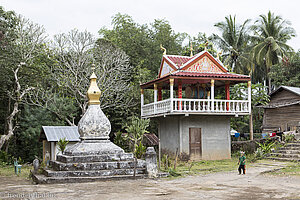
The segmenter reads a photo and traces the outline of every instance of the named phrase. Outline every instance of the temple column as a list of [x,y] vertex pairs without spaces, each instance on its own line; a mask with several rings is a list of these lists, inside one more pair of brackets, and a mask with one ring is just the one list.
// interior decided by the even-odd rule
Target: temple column
[[154,113],[156,113],[156,109],[157,95],[157,91],[158,87],[157,89],[157,84],[154,84]]
[[162,88],[160,86],[158,89],[158,101],[161,101],[162,99]]
[[[178,82],[178,98],[182,99],[182,80],[179,79]],[[182,110],[182,101],[180,101],[179,104],[179,110]]]
[[171,108],[171,113],[173,110],[173,93],[174,79],[170,79],[169,82],[170,80],[170,94]]
[[[226,100],[230,100],[230,83],[231,82],[227,81],[225,83],[225,92]],[[229,111],[229,102],[227,102],[226,105],[226,110]]]
[[211,79],[211,95],[210,93],[211,97],[211,111],[214,111],[214,81],[215,83],[214,79]]
[[141,116],[143,116],[143,112],[144,98],[144,89],[141,89]]

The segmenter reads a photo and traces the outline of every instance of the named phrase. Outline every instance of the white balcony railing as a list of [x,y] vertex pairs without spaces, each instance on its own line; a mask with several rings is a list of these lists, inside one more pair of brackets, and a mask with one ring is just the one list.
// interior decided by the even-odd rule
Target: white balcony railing
[[207,99],[189,99],[173,98],[172,101],[169,99],[148,104],[142,106],[142,117],[152,116],[166,114],[192,113],[196,114],[199,113],[206,114],[204,113],[215,114],[242,114],[244,115],[250,113],[251,108],[249,105],[250,102],[247,100],[225,100],[213,99],[215,100]]

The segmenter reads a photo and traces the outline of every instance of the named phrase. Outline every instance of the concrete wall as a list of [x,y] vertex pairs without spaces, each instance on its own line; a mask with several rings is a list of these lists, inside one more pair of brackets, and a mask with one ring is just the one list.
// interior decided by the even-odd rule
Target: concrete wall
[[159,128],[161,143],[161,148],[175,153],[178,146],[180,153],[185,153],[189,155],[189,128],[201,128],[201,133],[202,159],[208,160],[229,159],[231,156],[231,150],[230,127],[230,117],[226,116],[213,116],[193,115],[188,116],[171,116],[163,117],[159,118]]

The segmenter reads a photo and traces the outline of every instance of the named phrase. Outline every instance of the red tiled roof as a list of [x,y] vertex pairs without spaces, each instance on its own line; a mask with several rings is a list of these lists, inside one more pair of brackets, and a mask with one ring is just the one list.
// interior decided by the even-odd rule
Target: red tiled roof
[[167,55],[168,60],[169,59],[179,68],[187,62],[193,58],[194,57],[179,56],[177,56]]
[[246,79],[250,78],[250,76],[238,74],[224,73],[204,73],[192,72],[181,71],[171,75],[176,76],[193,77],[206,77],[223,78],[231,78],[242,79]]

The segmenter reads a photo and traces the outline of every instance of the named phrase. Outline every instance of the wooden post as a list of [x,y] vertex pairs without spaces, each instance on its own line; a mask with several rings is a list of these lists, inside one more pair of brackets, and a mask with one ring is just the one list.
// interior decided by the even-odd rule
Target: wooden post
[[211,79],[211,111],[214,111],[214,81],[215,83],[214,79]]
[[158,89],[158,101],[161,101],[162,99],[162,88],[160,86]]
[[141,89],[141,116],[143,116],[143,112],[144,98],[144,89]]
[[156,109],[157,95],[157,84],[154,84],[154,114],[156,114]]
[[171,108],[171,113],[173,110],[173,93],[174,79],[170,79],[170,94]]
[[[230,100],[230,83],[231,82],[227,81],[225,83],[225,92],[226,100]],[[226,110],[229,111],[229,102],[227,102],[226,105]]]
[[249,117],[249,124],[250,140],[253,140],[253,121],[252,116],[253,118],[252,113],[251,98],[251,81],[248,81],[248,101],[249,105],[248,108],[250,116]]

